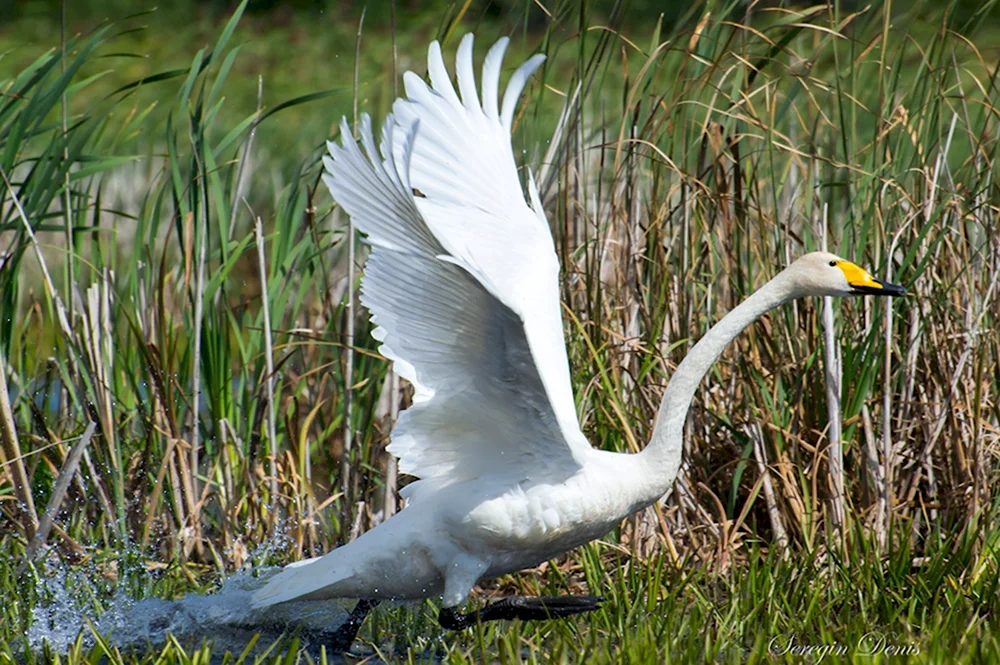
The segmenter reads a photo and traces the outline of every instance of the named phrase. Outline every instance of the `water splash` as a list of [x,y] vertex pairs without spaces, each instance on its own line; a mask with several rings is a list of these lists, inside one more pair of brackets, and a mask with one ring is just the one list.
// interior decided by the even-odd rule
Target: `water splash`
[[257,575],[251,574],[249,565],[226,579],[218,590],[210,594],[189,594],[173,601],[156,598],[135,599],[127,590],[147,586],[127,577],[151,573],[123,571],[114,585],[93,568],[69,568],[56,560],[47,560],[39,591],[43,600],[33,610],[33,618],[26,635],[29,648],[38,653],[46,644],[55,652],[64,653],[82,635],[85,646],[93,646],[95,631],[110,645],[124,649],[164,645],[170,634],[186,648],[197,648],[206,640],[212,641],[214,654],[221,655],[228,651],[240,655],[255,635],[260,635],[254,651],[259,653],[290,634],[299,637],[303,648],[315,652],[347,618],[352,601],[296,601],[260,610],[252,609],[250,601],[252,593],[280,568],[257,569]]

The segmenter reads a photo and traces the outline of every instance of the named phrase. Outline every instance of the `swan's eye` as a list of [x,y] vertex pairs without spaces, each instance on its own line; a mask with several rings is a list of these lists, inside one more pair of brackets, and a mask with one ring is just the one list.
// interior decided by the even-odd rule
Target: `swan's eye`
[[829,266],[834,267],[836,267],[837,263],[834,259],[829,262]]

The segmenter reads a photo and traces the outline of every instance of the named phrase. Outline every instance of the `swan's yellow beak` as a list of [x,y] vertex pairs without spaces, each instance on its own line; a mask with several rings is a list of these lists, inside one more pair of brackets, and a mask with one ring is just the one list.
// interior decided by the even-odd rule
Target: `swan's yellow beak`
[[838,261],[837,265],[842,271],[853,293],[861,295],[902,296],[906,294],[906,289],[901,286],[882,281],[875,280],[866,270],[848,261]]

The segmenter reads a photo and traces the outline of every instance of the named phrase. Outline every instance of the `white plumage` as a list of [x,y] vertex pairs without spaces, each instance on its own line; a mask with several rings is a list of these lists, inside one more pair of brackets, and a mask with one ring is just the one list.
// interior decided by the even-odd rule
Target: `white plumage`
[[402,513],[326,557],[288,567],[254,597],[258,606],[304,597],[350,596],[412,598],[442,593],[448,585],[448,604],[460,604],[483,573],[498,574],[537,563],[566,549],[564,535],[572,521],[585,518],[584,505],[552,501],[552,480],[586,480],[580,469],[594,453],[581,432],[576,416],[563,337],[557,278],[559,267],[548,225],[535,195],[535,210],[525,201],[512,153],[510,131],[516,102],[528,78],[545,57],[533,56],[516,71],[498,108],[500,70],[507,39],[500,40],[484,59],[482,105],[475,89],[471,35],[466,36],[458,50],[458,94],[452,86],[436,41],[429,49],[430,86],[410,71],[403,76],[407,99],[398,99],[383,126],[380,149],[376,148],[368,116],[361,119],[359,147],[344,120],[341,127],[342,145],[330,142],[324,182],[372,246],[362,283],[361,301],[370,311],[382,354],[394,362],[395,371],[414,385],[414,405],[400,415],[388,450],[398,457],[400,471],[420,478],[401,490],[410,503]]
[[406,99],[397,100],[383,126],[380,147],[376,147],[368,116],[361,119],[359,147],[343,121],[340,145],[330,142],[324,182],[372,246],[365,270],[361,300],[371,313],[381,352],[415,388],[414,404],[399,417],[389,450],[398,457],[400,470],[419,479],[402,490],[409,506],[386,522],[323,557],[288,566],[253,596],[257,607],[302,598],[410,599],[441,595],[446,609],[462,604],[476,582],[534,565],[607,533],[622,519],[668,492],[680,465],[684,418],[698,383],[727,344],[762,313],[796,296],[856,294],[859,275],[895,296],[894,287],[873,281],[865,271],[832,255],[817,253],[803,257],[748,299],[707,334],[678,368],[664,396],[651,443],[637,456],[591,449],[579,427],[572,393],[560,311],[557,255],[533,182],[528,178],[531,205],[525,200],[511,146],[511,130],[517,99],[544,56],[532,56],[512,75],[499,106],[499,79],[507,38],[492,46],[483,63],[481,100],[476,88],[470,34],[458,46],[456,93],[436,42],[429,47],[429,85],[412,71],[404,75]]

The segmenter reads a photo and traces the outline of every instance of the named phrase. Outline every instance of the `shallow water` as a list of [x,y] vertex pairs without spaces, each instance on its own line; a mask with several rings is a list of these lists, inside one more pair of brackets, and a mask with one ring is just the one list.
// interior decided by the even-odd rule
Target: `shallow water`
[[[109,644],[126,651],[134,649],[144,652],[151,648],[164,644],[170,634],[187,648],[197,648],[207,641],[213,642],[213,655],[219,658],[227,651],[238,655],[244,651],[255,635],[261,634],[251,653],[261,653],[278,640],[289,640],[292,635],[299,638],[301,647],[318,656],[321,647],[347,618],[354,601],[297,601],[259,610],[252,609],[250,603],[251,594],[279,569],[273,567],[256,577],[247,572],[239,572],[227,579],[217,591],[207,595],[191,594],[175,600],[152,598],[137,600],[130,598],[123,589],[127,585],[119,583],[110,600],[97,604],[94,600],[101,595],[99,577],[57,566],[43,582],[43,595],[48,599],[34,609],[32,623],[26,635],[29,648],[37,652],[47,643],[53,651],[64,653],[83,634],[85,643],[93,644],[95,631]],[[97,608],[98,604],[106,607],[102,613]]]

